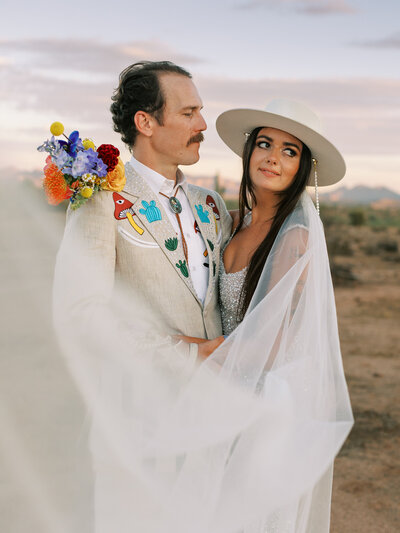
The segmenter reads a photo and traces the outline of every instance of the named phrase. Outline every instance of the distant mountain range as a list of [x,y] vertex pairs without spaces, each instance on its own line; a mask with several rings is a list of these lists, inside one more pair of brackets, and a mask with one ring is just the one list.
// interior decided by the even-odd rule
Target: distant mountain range
[[[353,205],[370,205],[375,208],[379,208],[400,207],[400,194],[386,187],[369,187],[360,185],[352,188],[343,187],[324,193],[320,188],[320,199],[321,203]],[[240,184],[239,181],[222,177],[217,175],[213,176],[206,176],[188,177],[188,181],[194,184],[215,190],[220,190],[227,199],[237,198]],[[32,171],[20,170],[12,167],[0,168],[0,180],[4,179],[20,181],[30,181],[39,186],[44,173],[40,170],[30,170]]]
[[356,186],[356,187],[349,189],[345,187],[341,187],[333,191],[325,193],[320,193],[320,201],[323,203],[334,203],[352,205],[370,205],[376,208],[383,208],[400,206],[400,194],[397,193],[385,187],[372,188],[365,186]]
[[[370,205],[377,208],[400,207],[400,195],[392,190],[385,187],[374,188],[365,186],[357,186],[353,188],[341,187],[331,192],[323,193],[321,188],[319,194],[321,203],[335,204],[334,203],[349,205]],[[220,178],[216,177],[206,177],[188,178],[191,183],[211,189],[222,188],[226,198],[237,198],[239,190],[239,182],[231,179]]]

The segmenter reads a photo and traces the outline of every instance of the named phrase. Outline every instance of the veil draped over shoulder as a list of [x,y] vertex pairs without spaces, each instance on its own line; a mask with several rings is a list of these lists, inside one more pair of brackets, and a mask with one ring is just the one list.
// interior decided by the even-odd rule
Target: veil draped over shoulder
[[[89,509],[87,513],[68,513],[76,518],[63,526],[62,513],[39,531],[112,533],[329,533],[329,522],[332,463],[352,426],[352,414],[342,366],[334,298],[323,227],[309,196],[304,192],[295,210],[285,221],[270,253],[244,321],[207,360],[199,364],[185,359],[179,347],[143,308],[138,308],[124,287],[116,287],[109,301],[89,301],[74,308],[64,287],[73,280],[75,291],[88,292],[103,267],[87,259],[83,264],[79,250],[82,243],[76,243],[76,252],[66,257],[61,250],[57,259],[55,278],[54,317],[58,341],[70,376],[79,395],[89,433],[90,461],[94,481],[87,483],[88,467],[73,465],[74,488],[91,485],[85,493],[81,491],[80,505]],[[52,488],[63,483],[62,469],[57,462]],[[64,433],[69,449],[60,450],[59,462],[71,457],[71,441]],[[81,453],[82,464],[89,458]],[[84,430],[78,439],[85,441]]]
[[[107,513],[102,511],[119,491],[125,495],[126,504],[117,504],[118,514],[112,517],[110,527],[115,531],[198,533],[328,532],[332,463],[352,425],[352,415],[342,367],[333,290],[322,224],[308,195],[304,193],[297,207],[284,223],[268,258],[250,306],[242,323],[209,358],[199,365],[188,364],[162,331],[142,309],[135,309],[135,302],[119,296],[108,309],[101,302],[95,311],[86,309],[66,317],[72,324],[66,329],[62,311],[57,311],[60,339],[87,402],[92,422],[91,444],[98,484],[95,511],[98,531],[106,531]],[[67,259],[58,257],[56,280],[64,277]],[[86,265],[92,275],[96,276],[96,265]],[[55,307],[60,303],[56,292]]]

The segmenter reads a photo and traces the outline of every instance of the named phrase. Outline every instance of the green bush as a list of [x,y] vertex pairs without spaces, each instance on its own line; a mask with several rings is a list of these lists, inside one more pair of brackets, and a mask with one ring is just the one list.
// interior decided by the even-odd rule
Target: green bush
[[353,226],[362,226],[366,224],[366,215],[364,210],[360,209],[355,209],[350,211],[349,210],[348,217],[349,215],[350,224]]

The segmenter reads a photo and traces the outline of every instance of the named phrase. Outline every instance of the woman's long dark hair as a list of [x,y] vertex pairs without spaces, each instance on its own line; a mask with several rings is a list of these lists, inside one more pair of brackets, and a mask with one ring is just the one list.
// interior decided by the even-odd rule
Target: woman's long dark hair
[[[254,253],[250,261],[243,286],[238,313],[238,318],[243,319],[256,288],[264,266],[275,240],[282,225],[285,220],[294,210],[301,194],[305,189],[311,169],[312,160],[311,153],[308,147],[304,143],[300,160],[299,168],[293,181],[286,189],[276,194],[279,199],[277,205],[277,210],[273,218],[270,229],[264,239]],[[256,205],[256,199],[254,191],[254,187],[250,175],[250,159],[256,144],[257,136],[262,127],[254,129],[249,136],[245,144],[243,151],[243,173],[239,195],[239,222],[236,231],[239,231],[243,224],[246,211],[252,209],[251,205]]]

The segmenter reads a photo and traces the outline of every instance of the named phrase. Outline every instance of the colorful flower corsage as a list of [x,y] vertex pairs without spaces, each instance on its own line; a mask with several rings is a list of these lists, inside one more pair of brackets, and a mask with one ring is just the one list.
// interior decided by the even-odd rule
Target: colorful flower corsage
[[59,122],[55,122],[50,126],[51,138],[38,147],[38,151],[48,153],[44,170],[43,185],[49,204],[56,205],[68,198],[72,209],[76,209],[89,200],[95,192],[100,190],[121,191],[126,183],[124,166],[117,148],[109,144],[103,144],[96,148],[92,140],[88,139],[81,140],[78,131],[73,131],[68,137],[64,135],[65,141],[54,138],[64,134],[64,126]]

